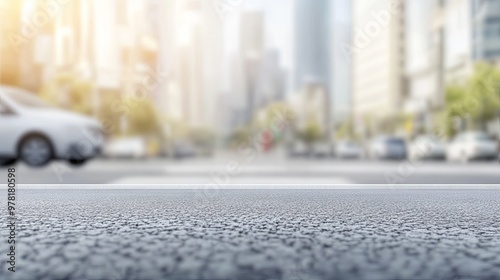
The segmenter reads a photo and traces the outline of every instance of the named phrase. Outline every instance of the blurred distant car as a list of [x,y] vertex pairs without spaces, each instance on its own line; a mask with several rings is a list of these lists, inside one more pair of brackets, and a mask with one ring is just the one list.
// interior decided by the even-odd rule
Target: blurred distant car
[[192,143],[188,142],[178,142],[180,143],[175,143],[173,146],[173,156],[175,159],[179,159],[196,157],[198,153],[196,148]]
[[481,132],[466,132],[458,135],[450,144],[447,150],[447,156],[448,160],[452,161],[456,161],[467,162],[473,160],[493,160],[498,158],[498,151],[497,144],[490,136],[485,133]]
[[497,150],[499,154],[498,155],[498,159],[500,162],[500,140],[498,143]]
[[395,137],[378,137],[371,142],[369,148],[369,155],[371,159],[386,160],[397,160],[406,159],[407,155],[407,150],[405,141],[403,138]]
[[145,142],[143,138],[139,137],[131,137],[127,138],[121,138],[110,140],[105,146],[103,151],[103,155],[108,158],[138,159],[145,158],[147,157],[147,147]]
[[415,139],[409,146],[409,155],[410,159],[415,160],[446,160],[446,147],[440,140],[433,136],[420,136]]
[[313,144],[313,148],[312,152],[313,156],[317,157],[322,158],[330,157],[332,155],[332,151],[331,144],[327,142],[317,142]]
[[74,165],[80,165],[99,154],[101,149],[102,139],[101,127],[97,121],[91,118],[52,107],[44,103],[33,94],[19,89],[8,87],[0,87],[0,163],[11,164],[20,159],[30,166],[39,167],[46,165],[53,159],[63,159]]
[[363,157],[363,150],[361,146],[354,142],[350,141],[341,141],[336,144],[335,151],[336,156],[341,159],[359,159]]
[[302,141],[294,141],[289,144],[288,145],[288,155],[291,157],[295,157],[308,156],[310,153],[309,149],[306,144]]

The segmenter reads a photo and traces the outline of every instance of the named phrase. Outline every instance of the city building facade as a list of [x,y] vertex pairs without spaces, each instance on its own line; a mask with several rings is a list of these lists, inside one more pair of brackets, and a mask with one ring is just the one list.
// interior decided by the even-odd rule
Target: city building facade
[[404,102],[406,86],[404,77],[405,53],[404,39],[405,31],[404,1],[354,0],[353,5],[353,42],[346,51],[353,59],[353,106],[355,122],[359,133],[365,134],[370,128],[367,119],[380,124],[382,120],[391,119],[398,115]]

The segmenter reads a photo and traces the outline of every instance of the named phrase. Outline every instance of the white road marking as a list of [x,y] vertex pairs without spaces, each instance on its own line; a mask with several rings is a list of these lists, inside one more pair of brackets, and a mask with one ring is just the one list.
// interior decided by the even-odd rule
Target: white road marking
[[[142,190],[206,190],[210,191],[225,190],[261,189],[304,190],[391,190],[395,191],[406,190],[500,190],[500,184],[494,185],[474,185],[470,184],[466,185],[440,184],[429,185],[427,184],[416,185],[418,184],[399,185],[393,186],[385,184],[302,184],[224,184],[220,185],[214,184],[148,184],[142,183],[140,184],[72,184],[62,185],[58,184],[46,185],[38,185],[22,184],[17,186],[18,189],[27,190],[45,189],[50,190],[66,189],[75,190],[83,190],[87,189],[92,190],[124,190],[129,189]],[[6,188],[6,184],[0,185],[0,187]]]
[[111,183],[114,184],[182,184],[217,185],[226,186],[247,184],[264,185],[295,185],[328,184],[332,185],[343,184],[353,184],[353,182],[348,179],[340,177],[315,178],[313,177],[309,178],[288,176],[274,177],[248,177],[244,176],[222,177],[214,179],[208,175],[205,177],[199,177],[195,178],[189,177],[154,176],[142,176],[121,178]]

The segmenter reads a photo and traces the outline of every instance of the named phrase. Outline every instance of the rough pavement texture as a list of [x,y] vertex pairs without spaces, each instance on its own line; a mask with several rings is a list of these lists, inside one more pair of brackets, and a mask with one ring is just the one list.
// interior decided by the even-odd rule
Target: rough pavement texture
[[[316,190],[272,191],[258,190],[212,191],[118,190],[86,191],[52,190],[22,190],[18,195],[20,218],[17,273],[9,273],[5,262],[6,238],[2,242],[0,279],[371,279],[500,279],[500,191],[320,191]],[[2,236],[6,237],[6,230],[2,228]]]

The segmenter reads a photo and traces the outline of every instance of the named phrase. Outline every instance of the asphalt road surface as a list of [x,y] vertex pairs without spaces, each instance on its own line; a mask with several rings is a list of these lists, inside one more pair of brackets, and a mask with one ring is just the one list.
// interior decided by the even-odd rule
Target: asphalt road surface
[[[62,162],[56,162],[42,169],[32,169],[21,164],[17,165],[19,183],[24,184],[216,184],[221,185],[244,184],[287,184],[291,183],[308,185],[315,184],[500,184],[500,164],[496,162],[475,162],[467,164],[440,162],[413,162],[339,161],[330,159],[318,160],[308,160],[304,159],[290,160],[271,158],[257,158],[253,160],[235,157],[227,157],[219,159],[198,159],[178,161],[168,160],[95,160],[80,168],[74,168]],[[0,182],[6,182],[6,173],[0,169]]]
[[[500,279],[500,191],[460,190],[437,191],[397,190],[230,190],[214,192],[176,190],[33,190],[20,190],[17,198],[19,210],[17,273],[6,271],[6,229],[2,227],[1,263],[0,279],[271,279]],[[4,206],[6,198],[3,192],[0,197]]]

